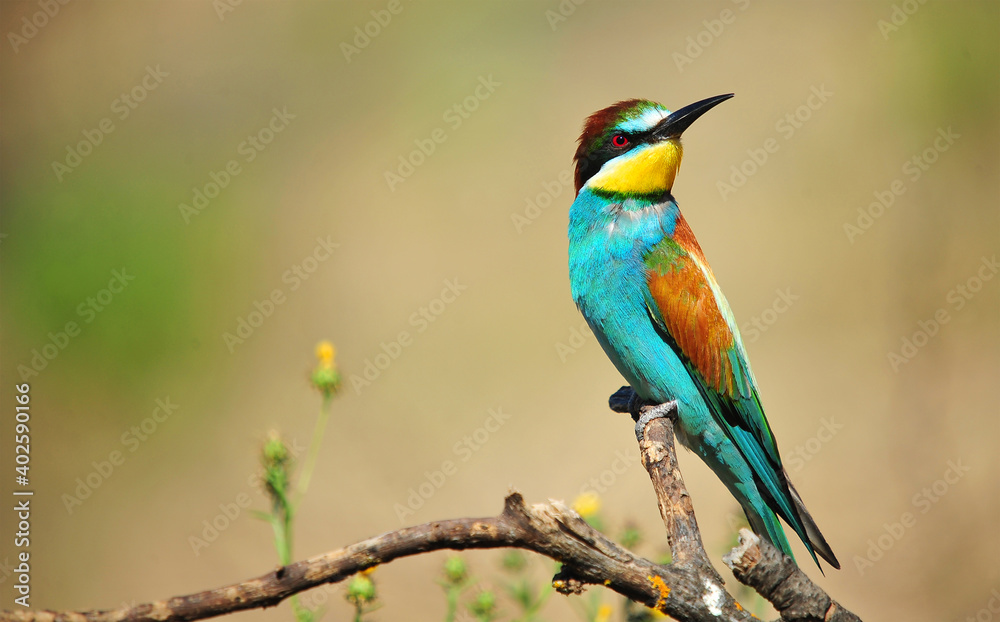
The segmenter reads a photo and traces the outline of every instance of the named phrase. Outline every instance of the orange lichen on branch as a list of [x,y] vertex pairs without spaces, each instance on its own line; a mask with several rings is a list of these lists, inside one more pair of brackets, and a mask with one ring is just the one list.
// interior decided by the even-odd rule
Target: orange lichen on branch
[[659,597],[654,608],[659,611],[663,611],[666,604],[666,600],[669,596],[671,590],[666,584],[664,580],[659,576],[649,575],[647,578],[658,591],[659,593]]

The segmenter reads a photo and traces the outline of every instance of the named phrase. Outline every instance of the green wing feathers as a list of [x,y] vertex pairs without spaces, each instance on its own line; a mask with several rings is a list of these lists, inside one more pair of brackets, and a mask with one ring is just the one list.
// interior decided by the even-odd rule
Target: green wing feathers
[[[682,230],[656,245],[646,256],[649,314],[688,368],[717,421],[751,467],[762,495],[770,508],[789,524],[806,544],[815,561],[817,552],[834,567],[839,568],[837,560],[791,484],[783,468],[776,443],[761,406],[756,385],[732,313],[696,243],[691,244]],[[775,545],[787,544],[779,524],[764,526]]]

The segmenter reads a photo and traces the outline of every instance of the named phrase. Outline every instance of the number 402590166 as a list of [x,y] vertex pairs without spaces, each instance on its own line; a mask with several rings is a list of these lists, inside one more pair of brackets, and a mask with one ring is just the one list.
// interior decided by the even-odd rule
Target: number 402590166
[[30,419],[29,395],[30,387],[27,383],[16,386],[17,392],[16,400],[18,404],[15,408],[15,458],[16,483],[21,486],[27,486],[29,482],[28,477],[30,458],[30,429],[28,424]]

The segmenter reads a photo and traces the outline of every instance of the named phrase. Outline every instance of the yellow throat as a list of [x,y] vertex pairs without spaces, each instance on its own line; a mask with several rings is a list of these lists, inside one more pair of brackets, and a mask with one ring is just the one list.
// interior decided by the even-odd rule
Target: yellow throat
[[671,189],[681,162],[683,149],[679,139],[670,139],[642,146],[606,163],[586,184],[595,190],[628,195],[643,195],[663,193]]

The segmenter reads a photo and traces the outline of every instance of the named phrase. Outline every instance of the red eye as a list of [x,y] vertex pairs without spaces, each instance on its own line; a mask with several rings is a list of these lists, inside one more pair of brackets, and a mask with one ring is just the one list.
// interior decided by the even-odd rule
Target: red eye
[[614,146],[618,148],[623,148],[629,144],[629,140],[625,135],[621,134],[616,134],[612,137],[611,141]]

